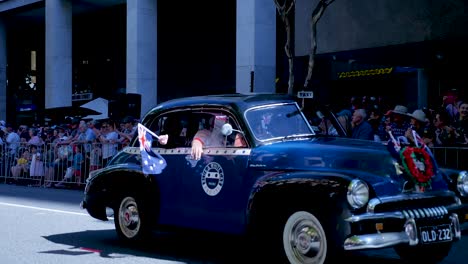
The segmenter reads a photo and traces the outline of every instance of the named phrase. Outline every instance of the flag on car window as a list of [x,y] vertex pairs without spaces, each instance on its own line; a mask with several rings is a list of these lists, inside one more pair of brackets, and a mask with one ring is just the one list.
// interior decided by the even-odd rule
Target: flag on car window
[[154,152],[151,147],[152,146],[153,134],[156,138],[159,137],[143,125],[139,123],[138,126],[138,136],[140,144],[140,150],[142,161],[142,167],[143,173],[148,174],[158,174],[162,173],[162,171],[167,165],[165,159],[159,154]]

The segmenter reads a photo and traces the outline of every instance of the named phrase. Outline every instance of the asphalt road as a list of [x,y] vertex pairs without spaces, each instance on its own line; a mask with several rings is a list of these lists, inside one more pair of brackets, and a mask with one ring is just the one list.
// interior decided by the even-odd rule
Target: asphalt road
[[[223,237],[212,235],[158,233],[147,245],[133,246],[124,245],[118,241],[114,229],[113,221],[104,222],[91,218],[85,211],[78,208],[82,197],[82,192],[74,190],[47,189],[41,188],[0,184],[0,263],[5,264],[49,264],[58,263],[62,264],[105,263],[131,263],[135,264],[156,263],[211,263],[215,264],[234,263],[249,263],[249,258],[244,252],[241,241],[227,237]],[[393,264],[402,263],[392,249],[387,249],[358,253],[353,256],[353,262]],[[454,246],[449,257],[441,263],[465,263],[468,258],[468,232],[465,232],[461,241],[457,242]]]

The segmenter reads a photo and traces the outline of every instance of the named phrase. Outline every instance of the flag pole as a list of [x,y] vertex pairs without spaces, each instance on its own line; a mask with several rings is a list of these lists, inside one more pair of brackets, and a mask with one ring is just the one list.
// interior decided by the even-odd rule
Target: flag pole
[[140,123],[138,123],[138,127],[141,127],[146,131],[156,138],[159,139],[159,136],[150,130]]

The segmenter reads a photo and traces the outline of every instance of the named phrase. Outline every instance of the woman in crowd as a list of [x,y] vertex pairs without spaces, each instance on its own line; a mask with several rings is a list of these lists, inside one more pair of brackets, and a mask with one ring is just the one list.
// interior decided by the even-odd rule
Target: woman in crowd
[[458,119],[453,125],[455,132],[456,139],[455,140],[458,145],[462,145],[464,146],[468,145],[468,102],[464,102],[460,104],[459,114],[459,118]]
[[434,146],[440,147],[441,146],[452,146],[455,142],[455,135],[454,130],[450,125],[450,119],[451,121],[450,115],[444,110],[442,110],[437,112],[433,121],[434,126],[435,128],[435,132],[434,130],[435,135]]

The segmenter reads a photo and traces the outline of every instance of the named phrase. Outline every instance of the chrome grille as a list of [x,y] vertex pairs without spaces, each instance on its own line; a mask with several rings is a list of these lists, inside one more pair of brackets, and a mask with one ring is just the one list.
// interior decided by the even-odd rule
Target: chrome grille
[[441,206],[437,206],[439,207],[424,208],[418,209],[414,209],[402,210],[401,212],[407,220],[408,219],[412,218],[416,219],[421,218],[438,217],[443,216],[448,214],[448,210],[445,207]]

